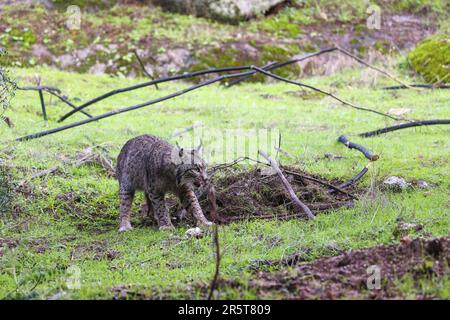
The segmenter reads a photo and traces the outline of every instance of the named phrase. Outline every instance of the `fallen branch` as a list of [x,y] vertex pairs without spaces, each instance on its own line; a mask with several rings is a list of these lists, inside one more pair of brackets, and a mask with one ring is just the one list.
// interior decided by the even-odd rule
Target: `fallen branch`
[[299,86],[308,88],[317,92],[321,93],[330,97],[342,103],[343,104],[359,110],[371,112],[382,116],[390,118],[394,120],[406,120],[408,119],[397,118],[385,113],[384,113],[371,109],[357,106],[340,98],[329,92],[322,90],[310,85],[305,84],[292,80],[276,75],[256,66],[252,66],[252,70],[253,69],[268,76],[278,80]]
[[450,85],[442,84],[435,85],[433,84],[411,84],[407,86],[403,85],[397,86],[392,86],[384,87],[381,89],[386,90],[394,90],[407,89],[411,87],[416,88],[435,89],[450,89]]
[[263,157],[270,163],[271,167],[275,170],[281,181],[283,185],[288,193],[290,198],[297,208],[304,212],[308,217],[310,219],[314,219],[315,217],[313,213],[311,211],[304,203],[299,200],[291,186],[287,180],[284,176],[281,170],[275,161],[268,156],[264,151],[260,150],[259,149],[259,154]]
[[[265,214],[260,215],[242,216],[230,216],[225,218],[227,222],[244,220],[255,219],[274,219],[283,220],[300,217],[302,214],[295,213],[297,214],[287,214],[283,215]],[[319,211],[324,211],[332,209],[336,209],[342,207],[346,207],[348,208],[353,206],[353,201],[343,201],[327,204],[311,204],[310,206],[312,210]]]
[[372,155],[372,153],[364,147],[362,145],[351,142],[348,140],[347,136],[343,135],[342,135],[338,138],[338,142],[340,142],[350,149],[356,149],[362,153],[363,153],[366,158],[372,161],[375,161],[379,159],[379,156],[377,155]]
[[[58,88],[50,86],[27,86],[25,87],[17,87],[18,90],[28,91],[31,90],[40,91],[44,91],[56,97],[68,105],[73,109],[77,109],[77,106],[75,105],[71,102],[65,97],[61,95],[61,90]],[[89,117],[93,116],[83,110],[81,110],[82,113]]]
[[283,168],[283,171],[294,176],[297,176],[303,179],[305,179],[313,181],[328,187],[334,190],[342,193],[352,198],[356,199],[358,198],[354,195],[344,190],[343,190],[341,186],[335,186],[331,184],[316,178],[298,173],[293,171],[287,170]]
[[220,266],[221,259],[220,250],[218,231],[218,227],[216,223],[213,227],[213,239],[215,250],[215,273],[210,285],[210,289],[209,294],[207,300],[211,300],[215,289],[217,288],[218,280],[219,280]]
[[386,71],[379,68],[370,64],[367,62],[352,54],[344,49],[338,47],[337,50],[342,53],[354,59],[360,63],[374,70],[383,74],[389,78],[397,82],[406,87],[411,88],[413,88],[397,78]]
[[[155,80],[153,76],[147,71],[145,67],[136,50],[133,50],[134,54],[138,61],[145,75],[152,80]],[[156,84],[155,82],[155,87],[158,91],[159,89],[157,82]]]
[[[25,136],[16,139],[16,141],[24,141],[33,139],[69,129],[75,127],[99,120],[122,113],[123,113],[135,110],[151,105],[182,95],[194,90],[225,79],[238,77],[249,74],[256,71],[251,70],[249,71],[239,73],[222,75],[218,77],[206,81],[168,95],[155,99],[136,105],[108,112],[91,118],[78,121],[67,125]],[[110,95],[118,93],[125,89],[118,89],[120,90],[113,91],[105,95],[98,97],[90,101],[98,101],[103,99]],[[80,110],[88,105],[87,103],[66,114],[68,115]],[[126,89],[129,91],[131,87]]]
[[[297,63],[299,62],[322,54],[331,52],[336,50],[339,48],[334,47],[326,49],[322,50],[321,50],[317,52],[308,54],[304,56],[297,58],[291,59],[287,61],[283,62],[279,62],[273,63],[263,69],[268,71],[276,69],[290,64]],[[229,83],[227,87],[230,87],[244,81],[252,76],[253,76],[253,74],[235,80]]]
[[[195,77],[206,74],[227,72],[247,70],[251,68],[251,66],[237,66],[239,67],[234,67],[216,68],[197,71],[158,79],[146,82],[131,86],[113,90],[86,102],[70,112],[62,116],[57,122],[61,122],[68,118],[75,113],[82,110],[87,107],[95,103],[117,94],[130,91],[149,86],[161,83],[178,80],[186,79]],[[239,77],[248,74],[244,72],[245,73],[232,74],[227,76]],[[217,77],[219,78],[215,78],[213,82],[224,80],[225,78]],[[248,72],[254,73],[255,71],[252,70]]]
[[[339,188],[344,188],[348,186],[353,184],[364,176],[367,172],[372,162],[370,160],[369,162],[361,171],[351,178],[345,182],[340,185],[339,184]],[[333,191],[333,190],[329,192],[332,193]]]
[[398,130],[407,128],[420,126],[439,125],[450,124],[450,119],[445,119],[439,120],[431,120],[415,121],[387,127],[373,131],[363,133],[359,134],[359,136],[364,137],[370,137]]

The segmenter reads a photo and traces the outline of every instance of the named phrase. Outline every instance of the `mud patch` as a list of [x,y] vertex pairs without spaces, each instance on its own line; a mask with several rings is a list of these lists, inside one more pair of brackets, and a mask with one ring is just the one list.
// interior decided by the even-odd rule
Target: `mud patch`
[[15,247],[19,244],[19,241],[13,239],[1,238],[0,239],[0,257],[3,256],[4,252],[9,249],[11,249]]
[[87,244],[82,244],[78,245],[72,250],[71,255],[71,260],[80,260],[89,259],[98,260],[102,260],[106,259],[111,261],[119,257],[120,257],[120,252],[116,250],[110,248],[107,240],[101,240],[97,241],[94,241]]
[[[312,262],[298,265],[292,270],[285,270],[271,273],[267,272],[258,272],[248,285],[255,290],[259,298],[272,297],[291,299],[328,299],[351,298],[378,299],[403,298],[402,294],[395,285],[405,276],[411,276],[415,284],[421,280],[426,279],[448,277],[449,272],[448,267],[450,263],[450,236],[431,240],[417,239],[397,245],[381,246],[346,253],[335,257],[318,259]],[[369,275],[367,268],[371,266],[376,266],[380,271],[380,288],[368,290],[367,283]],[[240,286],[233,281],[228,280],[222,283],[223,286]],[[419,298],[433,298],[420,296]]]

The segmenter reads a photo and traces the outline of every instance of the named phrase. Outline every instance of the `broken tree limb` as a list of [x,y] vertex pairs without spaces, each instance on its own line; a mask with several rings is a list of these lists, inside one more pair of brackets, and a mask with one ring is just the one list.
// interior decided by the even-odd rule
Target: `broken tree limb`
[[352,198],[357,199],[357,197],[355,195],[348,192],[342,189],[342,187],[335,186],[322,180],[309,176],[305,175],[289,170],[283,168],[283,171],[294,176],[297,176],[303,179],[310,180],[318,183],[328,187],[334,190],[342,193]]
[[[62,95],[62,91],[58,88],[50,86],[28,86],[24,87],[17,87],[18,90],[29,91],[29,90],[44,91],[56,97],[68,105],[73,109],[77,109],[77,106],[75,105]],[[90,114],[83,110],[79,111],[89,117],[93,117]]]
[[[239,67],[234,67],[216,68],[197,71],[158,79],[138,84],[131,86],[113,90],[86,102],[81,105],[76,109],[62,116],[58,121],[59,122],[63,121],[75,113],[82,110],[87,107],[95,103],[117,94],[130,91],[160,83],[191,78],[201,75],[209,74],[214,73],[229,72],[236,71],[249,70],[251,66],[237,66]],[[228,76],[238,77],[243,76],[249,74],[244,72],[243,73],[233,74],[229,74]],[[213,79],[214,80],[219,81],[227,78],[222,78],[218,77]],[[255,71],[251,70],[246,72],[254,73]]]
[[390,132],[407,128],[415,127],[419,126],[440,125],[450,124],[450,119],[438,119],[436,120],[432,120],[414,121],[406,123],[396,125],[383,128],[368,132],[366,132],[359,134],[359,136],[364,137],[370,137]]
[[218,232],[218,227],[216,223],[213,227],[213,240],[215,251],[215,272],[212,280],[210,286],[210,290],[208,295],[207,300],[211,300],[214,292],[214,290],[216,290],[219,278],[220,270],[221,256],[220,252],[220,248]]
[[38,91],[41,105],[42,112],[44,120],[45,121],[47,121],[47,116],[45,102],[43,96],[42,90],[40,90]]
[[[91,118],[71,123],[67,125],[25,136],[16,139],[16,141],[24,141],[33,139],[69,129],[75,127],[86,124],[91,122],[100,120],[108,117],[142,108],[151,105],[176,97],[205,86],[230,78],[234,78],[249,74],[256,71],[253,70],[243,72],[223,75],[222,75],[206,81],[176,92],[165,96],[132,106],[116,110],[111,111]],[[93,99],[98,101],[104,99],[107,95],[104,95]],[[72,110],[71,114],[77,111],[81,111],[82,105],[75,110]],[[117,93],[111,93],[112,91],[108,95],[116,94]],[[129,90],[130,87],[126,89]]]
[[277,163],[267,155],[264,151],[260,150],[259,149],[259,154],[267,160],[275,171],[279,177],[291,200],[299,210],[299,211],[303,211],[308,217],[310,219],[314,219],[315,217],[313,213],[311,211],[304,203],[299,200],[295,193],[290,184],[283,174]]
[[[351,178],[340,185],[339,184],[339,188],[344,188],[348,186],[353,184],[364,176],[367,172],[372,163],[372,161],[369,161],[369,162],[361,171]],[[330,193],[334,191],[332,189],[332,191]]]
[[384,87],[381,89],[386,90],[394,90],[407,89],[410,87],[416,88],[433,89],[450,89],[450,85],[442,84],[435,85],[431,84],[410,84],[409,87],[404,85],[396,86],[390,86]]
[[[143,63],[136,50],[133,51],[133,52],[139,63],[142,70],[146,76],[152,80],[155,80],[153,76],[147,71],[144,64]],[[155,87],[158,91],[159,89],[157,82],[156,84],[155,82]]]
[[253,69],[268,76],[278,80],[299,86],[308,88],[317,92],[321,93],[330,97],[338,101],[347,106],[363,111],[371,112],[382,116],[390,118],[394,120],[408,120],[406,119],[398,118],[385,113],[384,113],[371,109],[357,106],[338,97],[331,93],[317,88],[313,86],[302,83],[292,80],[276,75],[256,66],[252,66],[252,70]]
[[350,149],[355,149],[363,153],[366,158],[372,161],[375,161],[379,159],[379,157],[378,155],[374,155],[367,149],[361,145],[359,144],[354,143],[348,140],[347,136],[343,135],[342,135],[338,137],[338,142],[340,142]]
[[[321,50],[317,52],[308,54],[298,58],[291,59],[287,61],[283,62],[279,62],[273,63],[263,69],[268,71],[282,67],[291,64],[300,62],[304,60],[330,52],[337,50],[339,48],[333,47]],[[235,80],[230,82],[227,87],[230,87],[244,81],[252,76],[253,76],[253,74]]]
[[402,85],[411,89],[412,87],[397,78],[386,71],[374,66],[354,55],[344,49],[337,47],[337,50],[342,53],[354,59],[358,62],[378,72],[399,83]]

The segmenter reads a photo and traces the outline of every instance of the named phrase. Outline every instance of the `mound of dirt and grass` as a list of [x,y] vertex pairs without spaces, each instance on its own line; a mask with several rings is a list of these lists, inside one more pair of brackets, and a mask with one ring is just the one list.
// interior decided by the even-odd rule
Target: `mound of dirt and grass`
[[[257,272],[246,286],[255,291],[258,298],[313,299],[336,299],[340,298],[359,299],[383,299],[412,297],[422,299],[433,298],[433,293],[427,292],[425,287],[421,287],[428,281],[439,283],[438,290],[448,291],[448,270],[450,262],[450,236],[428,240],[418,238],[414,240],[406,238],[398,245],[381,246],[360,250],[352,251],[333,257],[320,258],[312,262],[299,264],[301,260],[298,256],[293,260],[285,261],[283,265],[297,265],[292,269],[286,269],[275,272]],[[238,281],[228,280],[222,281],[221,286],[238,288],[242,285]],[[379,287],[370,276],[374,274],[374,270],[379,270]],[[368,284],[373,285],[372,289],[368,289]],[[406,288],[409,292],[404,292]]]

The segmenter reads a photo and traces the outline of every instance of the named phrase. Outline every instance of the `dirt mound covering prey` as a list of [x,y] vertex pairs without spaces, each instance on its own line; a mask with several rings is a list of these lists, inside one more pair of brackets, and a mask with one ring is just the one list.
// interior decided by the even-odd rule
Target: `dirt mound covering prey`
[[[298,216],[298,212],[292,203],[279,178],[276,174],[266,174],[260,169],[254,169],[249,171],[227,168],[227,170],[217,173],[213,176],[212,181],[216,189],[216,196],[219,216],[226,222],[250,218],[273,218],[284,219]],[[344,206],[352,206],[352,192],[358,192],[353,186],[347,189],[347,194],[339,192],[331,192],[331,188],[323,184],[309,179],[315,179],[337,186],[339,181],[328,181],[292,168],[284,168],[283,172],[299,199],[303,202],[315,213],[326,210],[334,209]],[[199,199],[209,217],[209,210],[205,194]],[[290,175],[287,171],[295,173]]]
[[[448,276],[450,260],[450,236],[429,240],[419,239],[403,241],[401,245],[380,246],[351,252],[331,258],[321,258],[309,263],[299,265],[293,270],[285,270],[272,273],[268,272],[258,272],[254,279],[249,282],[249,286],[256,290],[258,297],[263,298],[268,295],[292,299],[321,299],[354,298],[384,299],[389,298],[401,298],[402,294],[396,287],[396,281],[407,275],[411,275],[415,285],[422,279],[429,279]],[[374,273],[368,271],[369,266],[377,266],[380,271],[380,288],[369,290],[367,286],[368,277]],[[223,281],[222,285],[237,286],[231,281]],[[428,296],[420,296],[416,298],[433,298]]]

